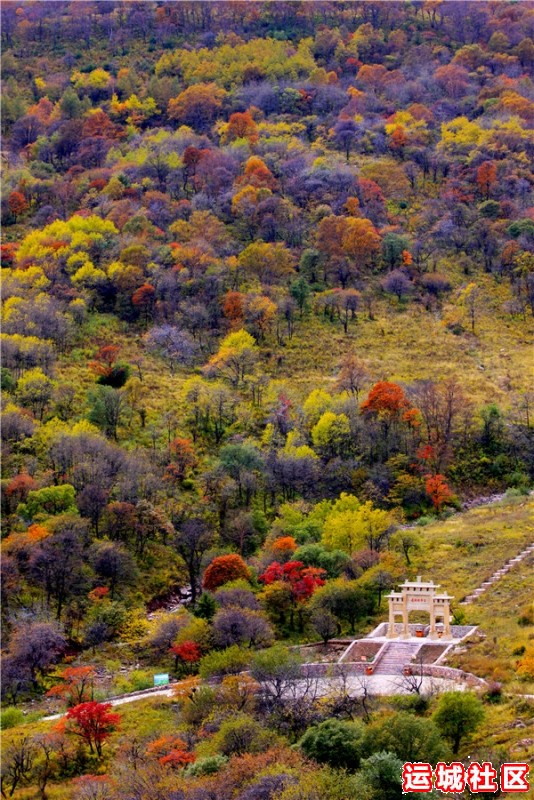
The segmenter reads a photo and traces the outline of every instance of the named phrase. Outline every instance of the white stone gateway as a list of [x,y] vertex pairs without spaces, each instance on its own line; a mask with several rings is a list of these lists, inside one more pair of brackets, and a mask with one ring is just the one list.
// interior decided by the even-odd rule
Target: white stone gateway
[[[421,576],[417,576],[416,582],[405,582],[399,587],[401,591],[397,592],[391,592],[387,597],[389,605],[389,620],[387,634],[387,638],[410,638],[409,615],[410,611],[424,611],[429,613],[429,639],[452,639],[450,624],[450,602],[453,598],[446,594],[436,594],[440,586],[430,582],[422,582]],[[399,635],[396,630],[396,617],[402,617],[402,631]],[[438,633],[437,624],[441,629]]]

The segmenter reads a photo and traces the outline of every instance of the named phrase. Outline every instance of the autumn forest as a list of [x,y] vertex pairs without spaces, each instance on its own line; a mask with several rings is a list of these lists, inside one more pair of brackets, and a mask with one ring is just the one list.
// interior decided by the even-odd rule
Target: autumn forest
[[[2,630],[2,798],[53,800],[401,800],[401,764],[411,761],[528,761],[534,684],[532,556],[505,576],[486,608],[461,602],[507,560],[534,542],[529,496],[534,476],[533,320],[534,316],[534,4],[530,2],[371,2],[2,1]],[[480,678],[486,690],[438,693],[413,685],[379,698],[361,681],[356,693],[338,678],[320,691],[303,664],[336,665],[345,645],[387,619],[387,593],[422,573],[450,591],[455,626],[475,625],[479,633],[446,663]],[[152,688],[155,674],[168,675],[171,688],[113,708],[109,699]]]

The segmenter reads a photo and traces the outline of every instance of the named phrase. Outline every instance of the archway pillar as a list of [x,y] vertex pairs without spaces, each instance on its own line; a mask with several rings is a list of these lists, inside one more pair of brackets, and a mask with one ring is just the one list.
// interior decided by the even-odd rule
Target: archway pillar
[[434,604],[432,603],[430,610],[430,629],[428,637],[430,639],[437,639],[438,637],[436,627],[436,621]]
[[408,605],[405,597],[403,605],[402,616],[403,631],[402,631],[401,638],[405,639],[409,638],[410,634],[409,629],[409,616]]
[[444,605],[444,619],[443,617],[444,625],[444,636],[449,638],[453,635],[451,633],[450,618],[450,604],[448,599]]
[[393,602],[389,598],[389,618],[388,625],[387,634],[386,634],[388,638],[395,638],[396,634],[395,629],[395,615],[394,611]]

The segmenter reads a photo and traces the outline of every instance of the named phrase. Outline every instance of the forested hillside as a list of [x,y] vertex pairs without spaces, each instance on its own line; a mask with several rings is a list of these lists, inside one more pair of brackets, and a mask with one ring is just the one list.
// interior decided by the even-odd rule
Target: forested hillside
[[[3,316],[2,331],[3,691],[6,705],[45,710],[44,696],[64,698],[70,706],[149,685],[154,671],[221,680],[217,689],[190,676],[171,705],[147,707],[145,723],[129,708],[122,720],[99,706],[98,735],[89,734],[75,713],[49,738],[32,730],[26,769],[8,766],[6,796],[56,798],[300,800],[402,798],[395,771],[407,755],[387,733],[393,715],[400,730],[412,723],[427,745],[412,760],[447,758],[451,741],[433,706],[382,708],[371,718],[366,708],[257,693],[279,667],[288,681],[298,656],[281,646],[365,631],[384,614],[383,594],[422,567],[441,576],[429,522],[436,526],[477,498],[506,493],[513,546],[528,543],[524,504],[534,476],[532,341],[534,306],[534,82],[534,3],[480,2],[32,2],[2,2]],[[523,589],[507,611],[520,620],[494,674],[486,659],[483,674],[498,681],[534,680],[533,620]],[[467,570],[485,565],[483,544],[459,529],[447,552]],[[331,758],[332,741],[352,743]],[[480,546],[480,562],[461,560]],[[312,739],[319,723],[327,746]],[[23,721],[10,706],[8,725]],[[235,677],[253,661],[252,677]]]

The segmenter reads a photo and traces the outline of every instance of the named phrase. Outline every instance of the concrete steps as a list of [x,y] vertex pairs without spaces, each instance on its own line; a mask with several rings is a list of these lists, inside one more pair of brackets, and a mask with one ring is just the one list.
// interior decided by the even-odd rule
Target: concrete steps
[[495,571],[491,577],[484,582],[461,602],[460,605],[467,605],[479,598],[487,589],[503,577],[511,569],[529,555],[534,553],[534,542],[533,542],[517,555],[507,561],[504,566]]
[[403,666],[411,661],[412,658],[420,648],[421,644],[417,643],[401,642],[396,641],[387,644],[377,662],[374,666],[374,674],[397,675],[402,674]]

